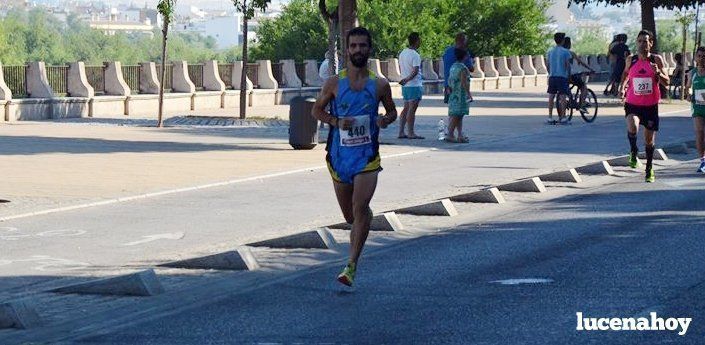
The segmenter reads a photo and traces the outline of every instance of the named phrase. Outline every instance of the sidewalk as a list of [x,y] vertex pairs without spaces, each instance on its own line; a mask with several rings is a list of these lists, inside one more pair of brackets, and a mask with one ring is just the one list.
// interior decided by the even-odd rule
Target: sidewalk
[[[48,122],[18,122],[0,125],[0,174],[3,180],[0,198],[11,201],[0,205],[0,219],[40,211],[178,189],[195,187],[253,177],[284,173],[324,165],[324,143],[309,151],[295,151],[288,144],[288,105],[249,109],[249,114],[256,119],[248,126],[221,126],[226,122],[208,121],[217,125],[205,126],[175,125],[161,129],[153,128],[154,120],[126,118],[118,119],[78,119]],[[503,91],[475,92],[476,100],[465,123],[472,144],[500,138],[519,136],[548,129],[543,125],[546,110],[544,88]],[[438,120],[445,118],[446,107],[439,96],[425,96],[418,111],[417,131],[427,140],[400,140],[395,137],[398,127],[395,123],[382,133],[382,156],[403,154],[420,150],[448,148],[448,144],[436,141]],[[623,115],[620,106],[602,104],[596,124]],[[232,110],[184,115],[214,117],[233,116]],[[674,103],[661,106],[662,113],[685,109],[684,105]],[[166,123],[178,123],[186,117],[179,117]],[[586,125],[576,117],[574,125]],[[320,139],[326,139],[324,130]],[[397,100],[400,112],[402,104]]]

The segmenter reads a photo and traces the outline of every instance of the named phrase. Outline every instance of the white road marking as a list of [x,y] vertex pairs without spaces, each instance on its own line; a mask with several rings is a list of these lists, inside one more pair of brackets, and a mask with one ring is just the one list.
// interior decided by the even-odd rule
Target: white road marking
[[186,235],[182,232],[175,233],[168,233],[142,236],[145,237],[141,240],[136,241],[124,244],[122,246],[132,246],[147,243],[154,241],[163,239],[176,240],[182,239]]
[[12,260],[8,259],[0,259],[0,266],[23,262],[30,262],[39,263],[39,265],[31,268],[40,271],[49,271],[72,270],[84,268],[91,265],[88,263],[66,259],[56,258],[44,255],[35,255],[25,259],[16,259]]
[[516,279],[511,279],[492,281],[490,283],[505,285],[510,285],[531,284],[543,284],[552,283],[553,281],[552,279],[542,278],[520,278]]

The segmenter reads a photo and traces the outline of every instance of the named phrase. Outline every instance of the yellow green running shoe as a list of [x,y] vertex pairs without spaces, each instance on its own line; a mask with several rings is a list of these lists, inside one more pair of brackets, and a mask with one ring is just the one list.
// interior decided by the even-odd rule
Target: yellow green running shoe
[[629,164],[630,168],[637,168],[641,166],[641,164],[636,154],[630,153],[629,156]]
[[351,263],[349,263],[338,276],[337,279],[339,282],[347,286],[351,287],[353,284],[355,273],[356,271],[355,264]]
[[656,182],[655,181],[655,174],[653,170],[653,169],[646,171],[645,182],[650,183]]

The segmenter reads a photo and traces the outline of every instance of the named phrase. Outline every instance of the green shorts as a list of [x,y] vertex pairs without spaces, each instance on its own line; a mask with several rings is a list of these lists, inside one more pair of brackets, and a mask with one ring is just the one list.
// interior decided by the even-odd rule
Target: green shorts
[[700,105],[692,104],[691,109],[691,113],[692,117],[705,117],[705,105]]

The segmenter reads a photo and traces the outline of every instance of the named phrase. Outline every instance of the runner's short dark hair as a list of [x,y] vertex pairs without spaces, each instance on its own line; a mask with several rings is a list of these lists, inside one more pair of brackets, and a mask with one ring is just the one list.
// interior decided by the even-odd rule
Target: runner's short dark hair
[[418,42],[420,38],[420,34],[417,32],[412,32],[408,37],[408,41],[409,45],[413,45],[417,43]]
[[558,32],[554,34],[554,40],[556,44],[562,44],[563,41],[566,35],[566,34],[562,32]]
[[370,33],[366,28],[362,27],[356,27],[347,32],[346,41],[349,45],[351,35],[352,36],[366,36],[368,40],[368,44],[371,49],[372,45],[372,38]]
[[653,41],[654,37],[654,35],[651,31],[647,30],[642,30],[638,33],[637,37],[641,36],[645,36],[648,35],[650,41]]

